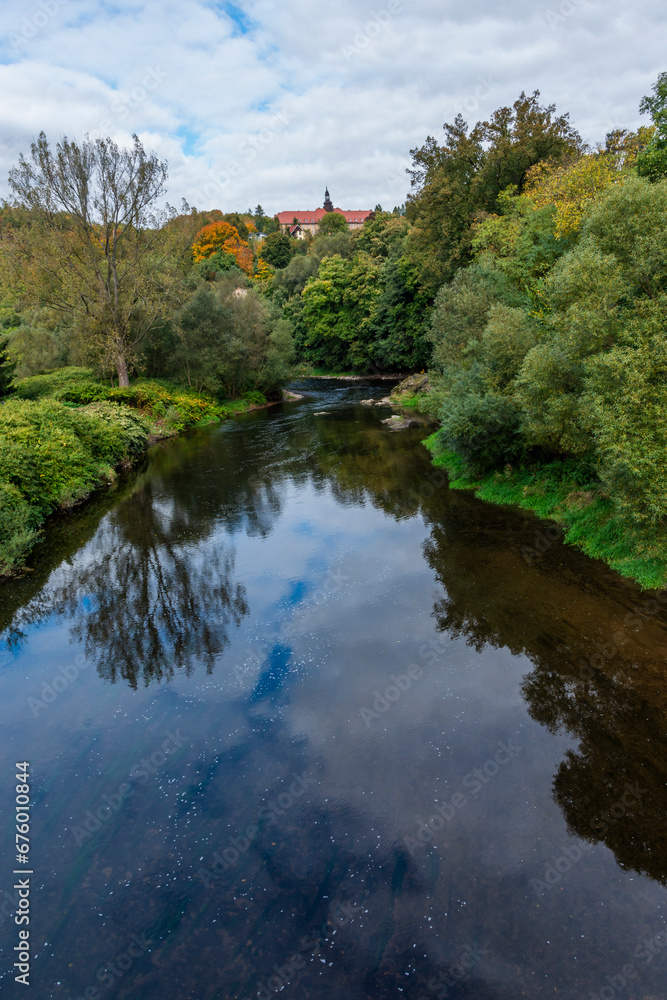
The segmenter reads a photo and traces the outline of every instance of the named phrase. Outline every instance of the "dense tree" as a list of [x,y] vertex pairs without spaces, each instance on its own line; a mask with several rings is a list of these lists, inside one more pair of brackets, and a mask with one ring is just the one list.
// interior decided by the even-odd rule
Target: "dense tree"
[[478,122],[471,131],[461,115],[443,126],[446,138],[442,146],[429,136],[423,147],[411,150],[413,165],[410,171],[413,190],[408,206],[408,215],[414,223],[411,238],[413,249],[421,265],[423,280],[434,291],[445,281],[450,280],[458,268],[467,264],[471,258],[472,225],[480,213],[496,212],[500,194],[510,186],[521,195],[531,169],[542,161],[558,162],[578,157],[582,152],[581,138],[569,123],[568,114],[556,116],[554,104],[543,107],[538,104],[539,90],[529,96],[522,93],[512,107],[499,108],[488,121]]
[[307,340],[304,346],[310,348],[309,356],[319,364],[354,368],[362,371],[372,363],[374,355],[371,332],[371,318],[379,290],[377,285],[378,265],[368,255],[360,254],[351,262],[338,256],[327,257],[322,261],[317,276],[309,280],[303,291],[303,319],[307,325]]
[[292,250],[290,237],[284,233],[272,233],[266,237],[261,246],[261,256],[271,265],[276,268],[285,268],[290,262],[292,255]]
[[413,192],[408,200],[407,215],[414,225],[411,235],[411,244],[416,258],[419,262],[422,278],[427,288],[433,292],[445,281],[451,279],[458,268],[465,265],[470,259],[470,227],[474,206],[472,183],[481,163],[483,150],[477,138],[470,134],[467,124],[459,114],[452,124],[444,123],[445,143],[441,146],[430,135],[422,147],[411,150],[413,165],[410,171]]
[[347,221],[344,216],[340,212],[334,211],[326,213],[320,221],[318,229],[318,235],[330,235],[341,232],[345,232],[349,229]]
[[204,390],[229,398],[235,398],[244,392],[256,389],[273,395],[289,377],[293,356],[293,347],[290,327],[286,321],[274,315],[253,289],[239,286],[238,280],[231,272],[213,284],[200,286],[176,316],[178,342],[172,358],[173,373],[185,373],[188,383],[199,391]]
[[163,194],[168,167],[153,154],[147,155],[136,135],[131,149],[120,149],[110,138],[78,143],[64,139],[52,150],[43,132],[32,145],[30,158],[20,157],[19,165],[10,172],[10,185],[20,205],[30,210],[30,224],[5,231],[7,256],[13,265],[14,278],[28,301],[47,304],[76,318],[103,366],[115,368],[120,385],[129,385],[129,372],[144,337],[169,301],[182,231],[165,225],[170,215],[153,211],[157,201]]
[[540,93],[537,89],[530,97],[523,92],[512,106],[497,109],[488,121],[477,123],[472,135],[485,148],[480,170],[474,181],[475,205],[494,212],[499,194],[509,187],[515,188],[518,194],[522,193],[530,170],[538,163],[546,161],[553,163],[580,157],[584,149],[581,138],[569,121],[569,114],[556,115],[556,105],[540,106],[539,101]]
[[654,125],[655,131],[650,142],[640,153],[638,159],[638,167],[640,175],[645,176],[652,180],[657,180],[667,176],[667,72],[662,72],[652,87],[653,95],[645,96],[640,103],[640,112],[650,114]]
[[4,338],[0,337],[0,399],[10,394],[13,389],[13,379],[16,368],[16,362],[11,360],[7,352],[8,342],[8,338]]
[[[253,268],[253,255],[246,241],[241,239],[237,229],[224,219],[205,226],[198,232],[192,245],[193,260],[197,263],[201,263],[215,257],[221,271],[235,265],[247,274],[252,274]],[[226,267],[224,259],[226,255],[230,260]]]

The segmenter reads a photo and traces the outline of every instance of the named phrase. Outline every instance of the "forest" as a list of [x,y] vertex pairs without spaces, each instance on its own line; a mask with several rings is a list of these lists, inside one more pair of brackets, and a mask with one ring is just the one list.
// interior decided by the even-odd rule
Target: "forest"
[[314,237],[290,238],[260,206],[247,212],[174,208],[164,201],[168,166],[135,142],[124,150],[108,139],[50,144],[43,133],[10,174],[11,195],[0,215],[0,573],[23,563],[45,517],[76,502],[157,436],[274,399],[296,374],[429,372],[431,391],[420,402],[439,424],[428,444],[455,486],[473,488],[488,499],[522,505],[559,521],[578,545],[649,587],[663,584],[667,567],[667,476],[664,459],[667,400],[667,72],[638,105],[647,122],[635,132],[617,128],[595,149],[585,144],[567,114],[541,102],[536,90],[471,126],[459,115],[412,152],[411,191],[401,208],[375,210],[360,230],[350,231],[342,215],[329,214]]

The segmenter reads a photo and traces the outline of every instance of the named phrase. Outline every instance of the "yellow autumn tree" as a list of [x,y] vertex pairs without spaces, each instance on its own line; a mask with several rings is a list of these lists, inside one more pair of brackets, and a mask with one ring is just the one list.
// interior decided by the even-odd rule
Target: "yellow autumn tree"
[[530,170],[525,191],[537,209],[554,203],[556,209],[555,234],[560,238],[577,231],[581,227],[584,211],[588,203],[609,186],[626,176],[636,165],[638,153],[648,144],[654,129],[642,127],[635,133],[619,130],[610,133],[604,148],[582,156],[573,162],[562,164],[555,164],[543,160]]
[[253,275],[253,254],[247,242],[241,239],[236,228],[229,223],[221,220],[205,226],[199,231],[192,245],[193,258],[196,264],[206,260],[217,254],[234,256],[238,267],[246,274]]

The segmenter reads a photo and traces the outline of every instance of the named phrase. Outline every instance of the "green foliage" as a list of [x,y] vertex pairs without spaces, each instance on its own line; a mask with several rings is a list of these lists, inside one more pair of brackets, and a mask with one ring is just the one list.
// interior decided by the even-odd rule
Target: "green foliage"
[[17,383],[15,393],[17,397],[26,400],[37,400],[42,398],[51,397],[59,390],[66,391],[77,386],[90,384],[94,379],[93,373],[91,369],[80,367],[65,367],[53,371],[22,379]]
[[11,360],[7,352],[8,338],[4,338],[0,337],[0,399],[9,395],[13,390],[13,383],[16,366],[16,362]]
[[278,232],[268,235],[261,245],[261,256],[272,266],[276,268],[286,268],[292,257],[292,247],[290,238],[287,234]]
[[442,428],[442,440],[447,449],[454,451],[461,459],[466,470],[476,475],[498,467],[508,461],[514,461],[522,458],[525,448],[520,432],[520,413],[511,399],[498,393],[475,391],[474,386],[468,386],[464,394],[449,396],[445,405],[440,412]]
[[150,427],[142,416],[124,407],[107,403],[97,403],[88,408],[76,410],[52,400],[9,399],[0,409],[0,492],[3,502],[3,513],[0,519],[0,572],[6,572],[24,556],[35,539],[37,526],[52,511],[70,507],[85,497],[101,482],[114,480],[113,466],[145,450]]
[[[663,588],[667,583],[667,531],[645,533],[634,519],[623,516],[610,498],[606,496],[596,475],[589,465],[572,459],[513,467],[509,464],[502,470],[475,476],[465,472],[461,459],[455,453],[444,450],[441,432],[436,432],[423,442],[433,455],[434,464],[447,470],[450,475],[450,489],[472,489],[477,497],[488,502],[515,506],[534,512],[541,518],[554,520],[562,527],[564,541],[577,547],[591,557],[603,560],[621,575],[631,578],[647,589]],[[541,552],[528,546],[521,550],[524,558],[529,565],[540,558]]]
[[645,176],[651,181],[656,181],[667,177],[667,72],[662,72],[652,87],[653,95],[644,97],[640,104],[640,112],[650,114],[655,128],[654,136],[646,148],[639,153],[637,160],[637,165],[640,176]]
[[347,232],[349,228],[347,221],[344,216],[339,212],[327,212],[320,221],[318,228],[318,236],[326,236],[341,232]]
[[556,238],[555,229],[555,208],[552,204],[536,210],[529,196],[525,195],[517,196],[512,188],[498,197],[498,207],[502,214],[489,217],[475,227],[472,248],[477,260],[506,277],[510,285],[529,302],[535,302],[539,280],[546,275],[556,262],[572,246],[573,240]]
[[377,281],[379,267],[373,259],[364,254],[360,254],[351,262],[338,256],[325,258],[320,265],[317,277],[309,280],[303,291],[303,320],[306,325],[308,341],[303,345],[309,349],[308,358],[315,364],[343,369],[364,370],[373,360],[370,319],[379,292]]
[[326,257],[337,256],[347,259],[351,258],[354,252],[354,245],[351,232],[347,230],[345,231],[338,231],[329,233],[325,231],[317,233],[313,241],[309,252],[321,261]]
[[480,122],[471,130],[460,114],[453,123],[444,123],[445,141],[442,146],[430,135],[423,147],[412,150],[413,166],[410,172],[414,191],[408,203],[409,218],[415,223],[410,238],[411,249],[419,263],[423,282],[434,291],[471,260],[473,225],[483,213],[496,213],[501,205],[501,196],[510,188],[522,195],[531,168],[547,159],[553,163],[581,154],[582,140],[569,123],[568,115],[555,115],[555,106],[539,106],[539,90],[531,95],[521,94],[513,106],[498,109],[488,121]]
[[207,258],[195,264],[194,269],[200,278],[205,281],[215,281],[221,273],[230,271],[233,269],[238,270],[236,257],[232,254],[217,251]]
[[220,281],[214,286],[198,288],[176,317],[178,344],[173,354],[171,371],[175,375],[185,373],[189,385],[199,393],[204,390],[219,397],[236,398],[253,389],[275,396],[289,378],[294,355],[290,323],[260,298],[254,289],[237,289],[235,281],[225,282]]
[[41,521],[40,511],[28,503],[14,485],[0,480],[0,576],[7,574],[13,567],[22,563],[39,537],[38,527]]
[[292,324],[299,357],[316,368],[329,371],[393,371],[424,367],[430,358],[430,348],[423,334],[430,306],[429,297],[420,282],[417,269],[405,253],[405,240],[410,224],[403,218],[382,212],[374,219],[369,219],[361,230],[315,237],[307,257],[292,260],[287,268],[276,275],[272,297]]
[[72,325],[54,310],[44,307],[24,310],[15,317],[18,321],[9,332],[9,354],[16,363],[16,377],[23,378],[60,367],[67,363],[69,356],[77,353],[73,340]]
[[[587,201],[579,234],[570,238],[565,254],[551,238],[548,206],[537,209],[525,197],[506,202],[506,215],[482,223],[475,240],[479,261],[461,272],[437,295],[430,334],[434,344],[433,394],[441,424],[437,447],[443,452],[460,485],[474,485],[482,498],[528,506],[545,516],[557,515],[568,527],[570,540],[645,583],[665,579],[667,536],[667,180],[652,183],[628,173]],[[575,501],[583,492],[594,497],[582,512]],[[512,473],[495,472],[510,463]],[[564,501],[571,493],[576,511]],[[653,546],[650,536],[663,540]]]

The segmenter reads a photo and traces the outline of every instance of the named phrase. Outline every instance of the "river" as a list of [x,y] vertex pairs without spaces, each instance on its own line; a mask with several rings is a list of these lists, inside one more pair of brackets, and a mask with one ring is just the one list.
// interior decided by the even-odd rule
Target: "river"
[[[0,880],[1,989],[4,995],[89,1000],[251,1000],[279,996],[296,1000],[515,1000],[519,998],[662,1000],[667,996],[666,606],[566,545],[530,515],[485,504],[466,493],[449,491],[420,443],[425,426],[392,433],[380,421],[392,411],[359,405],[362,398],[384,396],[388,384],[310,380],[293,386],[306,396],[155,446],[143,465],[75,514],[54,520],[33,559],[34,573],[0,586],[3,828]],[[30,993],[14,981],[14,763],[30,763]]]

